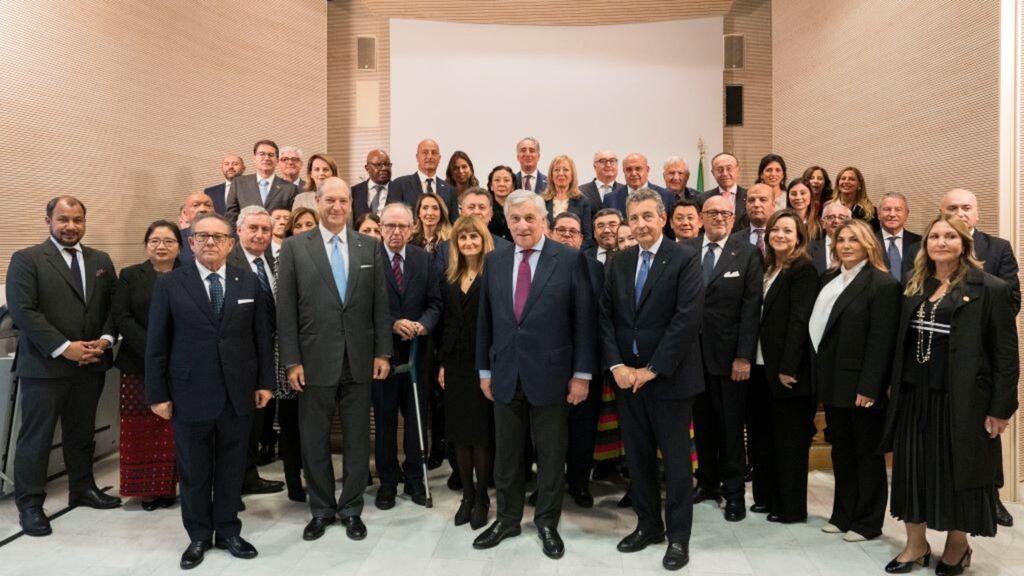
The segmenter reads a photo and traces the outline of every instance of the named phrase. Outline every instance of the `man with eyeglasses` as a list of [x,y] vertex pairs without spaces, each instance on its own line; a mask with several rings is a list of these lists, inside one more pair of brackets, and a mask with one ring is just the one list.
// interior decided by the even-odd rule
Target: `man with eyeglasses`
[[603,265],[607,264],[608,259],[618,250],[618,229],[624,223],[621,212],[613,208],[604,208],[595,213],[593,226],[596,246],[584,251],[587,256],[596,260]]
[[222,159],[221,170],[224,181],[208,188],[204,189],[204,193],[210,196],[216,213],[223,215],[226,209],[227,198],[234,178],[245,173],[245,167],[244,162],[240,156],[235,154],[228,154]]
[[183,202],[179,217],[179,226],[182,238],[182,244],[178,259],[183,263],[189,263],[193,261],[194,257],[189,240],[192,232],[191,227],[192,221],[201,215],[214,212],[214,206],[212,198],[204,192],[196,192],[188,195]]
[[746,223],[746,190],[738,185],[738,181],[740,172],[738,160],[731,153],[721,152],[713,157],[711,161],[712,174],[717,183],[716,187],[703,191],[697,202],[702,205],[710,196],[721,195],[729,201],[731,210],[734,214],[733,233],[745,227]]
[[353,186],[352,191],[353,208],[352,206],[353,222],[357,221],[366,213],[371,212],[380,217],[386,205],[401,200],[388,193],[391,182],[391,175],[392,163],[387,153],[381,149],[375,149],[368,152],[364,168],[368,174],[368,179]]
[[[279,148],[273,140],[260,140],[253,146],[253,160],[256,167],[256,173],[236,177],[229,193],[224,217],[234,226],[241,208],[251,205],[261,206],[270,211],[279,208],[291,209],[298,190],[294,183],[274,174],[278,164]],[[296,165],[301,170],[301,164]]]
[[610,194],[625,188],[625,184],[616,181],[619,169],[619,162],[614,152],[607,150],[602,150],[595,153],[593,159],[593,165],[596,177],[590,182],[582,184],[579,188],[584,197],[590,202],[592,211],[595,214],[601,210],[604,205],[604,199]]
[[305,181],[301,178],[302,160],[303,153],[300,148],[293,146],[285,146],[281,148],[278,163],[278,172],[281,178],[288,182],[292,183],[298,191],[302,191],[305,187]]
[[[375,462],[380,484],[375,500],[376,507],[384,511],[395,506],[400,473],[397,446],[398,414],[402,414],[405,425],[403,443],[405,459],[401,468],[405,478],[404,492],[416,505],[426,505],[422,455],[419,446],[419,432],[426,436],[423,426],[428,388],[426,374],[423,370],[426,347],[424,336],[433,332],[440,318],[442,303],[439,278],[431,262],[431,257],[424,249],[408,244],[412,232],[413,217],[411,208],[402,202],[385,205],[381,218],[382,241],[379,250],[388,266],[386,273],[389,308],[393,337],[392,371],[386,379],[372,381],[372,394],[375,422]],[[395,367],[411,362],[412,343],[418,340],[414,365],[419,371],[416,385],[420,400],[420,411],[416,410],[411,372],[396,373]]]
[[851,210],[837,201],[829,201],[824,205],[821,221],[824,233],[821,238],[812,241],[809,246],[810,255],[819,275],[823,274],[830,268],[838,263],[832,261],[831,247],[836,230],[852,217]]
[[714,195],[705,201],[702,212],[705,233],[687,242],[700,252],[705,297],[700,335],[705,385],[705,391],[696,398],[693,415],[699,466],[696,472],[697,484],[693,496],[694,502],[725,499],[724,516],[727,521],[736,522],[745,518],[744,491],[745,456],[744,449],[744,427],[748,381],[756,349],[762,297],[762,265],[759,251],[742,235],[731,235],[734,216],[730,202],[721,195]]

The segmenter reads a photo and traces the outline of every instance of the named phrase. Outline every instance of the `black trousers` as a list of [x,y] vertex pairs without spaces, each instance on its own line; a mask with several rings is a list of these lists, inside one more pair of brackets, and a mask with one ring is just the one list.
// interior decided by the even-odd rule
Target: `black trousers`
[[744,483],[745,468],[744,425],[749,381],[734,382],[729,375],[722,376],[709,373],[705,367],[704,378],[706,390],[695,399],[693,411],[694,429],[699,465],[696,474],[698,485],[713,493],[721,491],[724,498],[742,500],[745,488]]
[[524,446],[527,428],[532,432],[537,468],[537,503],[535,509],[534,522],[535,526],[557,528],[560,518],[565,481],[564,468],[567,446],[567,422],[568,402],[562,401],[552,405],[540,406],[529,404],[520,385],[511,402],[507,404],[496,401],[494,405],[496,439],[494,480],[497,491],[497,519],[504,524],[517,525],[522,521],[525,496]]
[[266,408],[254,409],[254,411],[247,449],[247,455],[243,486],[254,486],[260,478],[258,471],[259,446],[262,437],[265,418],[267,412]]
[[[692,413],[693,399],[675,400],[657,398],[642,389],[637,393],[616,389],[626,459],[631,481],[629,490],[638,519],[638,527],[655,532],[661,532],[663,525],[669,542],[689,544],[693,517],[692,484],[692,469],[690,460],[689,429]],[[657,453],[660,448],[666,479],[665,523],[662,522],[659,464]]]
[[197,422],[183,422],[175,417],[173,427],[178,470],[183,524],[191,541],[210,539],[214,533],[223,538],[239,535],[241,527],[238,511],[249,440],[252,428],[252,415],[238,416],[229,401],[216,420]]
[[57,423],[61,422],[62,436],[61,441],[71,494],[95,487],[93,474],[94,436],[97,405],[104,383],[104,374],[80,370],[73,378],[51,379],[18,378],[18,392],[21,397],[21,424],[17,441],[14,473],[16,506],[20,510],[43,505],[46,495],[45,489],[49,456]]
[[261,447],[266,447],[274,444],[277,440],[277,436],[274,430],[274,426],[275,418],[278,418],[278,399],[272,398],[268,403],[265,408],[264,420],[259,439],[259,443]]
[[887,500],[888,489],[885,458],[878,450],[882,438],[885,421],[885,410],[878,408],[840,408],[824,406],[832,446],[831,455],[835,479],[835,491],[830,523],[845,531],[851,530],[868,538],[872,538],[881,534]]
[[566,482],[572,489],[579,489],[587,485],[589,481],[594,462],[593,457],[599,410],[603,385],[603,373],[596,373],[591,381],[586,400],[575,406],[570,405],[568,411],[568,438],[566,460]]
[[289,490],[297,490],[302,488],[301,478],[302,464],[302,458],[298,414],[298,400],[294,398],[276,400],[278,421],[280,427],[279,450],[282,460],[286,483]]
[[422,425],[426,416],[425,404],[427,389],[426,382],[421,378],[417,384],[420,401],[420,412],[416,410],[412,378],[408,373],[390,375],[386,380],[375,380],[372,384],[372,401],[375,420],[375,464],[381,486],[397,487],[399,468],[397,444],[398,425],[400,412],[404,421],[403,444],[405,458],[402,468],[405,475],[407,490],[413,493],[423,493],[423,468],[417,426],[422,430],[426,441],[426,432]]
[[[370,421],[371,383],[358,383],[351,378],[347,357],[342,367],[339,383],[328,386],[307,386],[298,396],[298,413],[303,465],[312,516],[329,519],[334,513],[343,518],[361,515],[363,507],[363,497],[369,472]],[[335,478],[330,449],[330,427],[336,409],[340,416],[343,438],[343,462],[342,491],[340,497],[335,497]]]
[[770,393],[764,367],[756,365],[752,369],[748,403],[752,406],[748,418],[748,429],[754,461],[753,488],[755,503],[766,505],[771,513],[778,514],[783,522],[797,522],[807,520],[807,488],[810,441],[809,429],[812,424],[817,402],[810,396],[788,397],[775,397]]

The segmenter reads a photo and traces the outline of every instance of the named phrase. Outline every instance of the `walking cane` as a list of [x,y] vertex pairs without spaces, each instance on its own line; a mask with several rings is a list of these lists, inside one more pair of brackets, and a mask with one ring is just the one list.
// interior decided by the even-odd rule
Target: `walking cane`
[[[395,374],[410,373],[414,397],[414,402],[416,413],[416,425],[419,444],[426,500],[425,507],[432,508],[433,503],[428,480],[427,457],[423,434],[423,428],[421,424],[421,414],[419,397],[418,392],[418,381],[416,366],[416,360],[419,338],[415,338],[411,344],[409,362],[396,366],[394,370]],[[405,426],[409,426],[408,421]]]

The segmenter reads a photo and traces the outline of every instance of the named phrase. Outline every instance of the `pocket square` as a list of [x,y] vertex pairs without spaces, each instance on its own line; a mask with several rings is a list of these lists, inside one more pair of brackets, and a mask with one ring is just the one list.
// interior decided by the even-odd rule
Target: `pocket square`
[[254,303],[254,299],[239,299],[236,303],[240,305],[243,304],[247,304]]
[[738,271],[729,271],[731,272],[727,272],[722,276],[725,278],[732,278],[739,277],[740,275]]
[[374,266],[371,264],[364,264],[359,266],[362,269],[368,268],[372,268]]

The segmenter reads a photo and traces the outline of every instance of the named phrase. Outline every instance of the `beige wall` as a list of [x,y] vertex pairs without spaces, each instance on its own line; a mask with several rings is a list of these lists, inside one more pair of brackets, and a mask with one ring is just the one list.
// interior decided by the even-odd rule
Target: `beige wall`
[[256,3],[240,0],[121,2],[58,2],[54,0],[4,0],[0,44],[0,151],[9,170],[0,183],[0,283],[4,282],[12,252],[45,239],[44,207],[49,197],[66,192],[80,197],[89,208],[86,244],[110,252],[118,267],[143,259],[141,238],[148,223],[157,218],[176,219],[181,200],[188,193],[219,182],[221,157],[229,151],[242,154],[251,170],[251,144],[264,136],[311,151],[325,149],[326,6],[324,0],[298,0],[285,3]]
[[[724,150],[733,153],[740,165],[739,185],[747,187],[757,179],[757,168],[761,158],[772,151],[772,109],[772,0],[735,0],[723,23],[723,33],[728,34],[742,34],[744,38],[745,68],[737,71],[724,71],[723,78],[725,85],[742,85],[744,96],[744,122],[742,126],[723,127]],[[705,188],[712,188],[715,184],[708,165],[705,177]],[[708,162],[718,152],[708,150]]]

